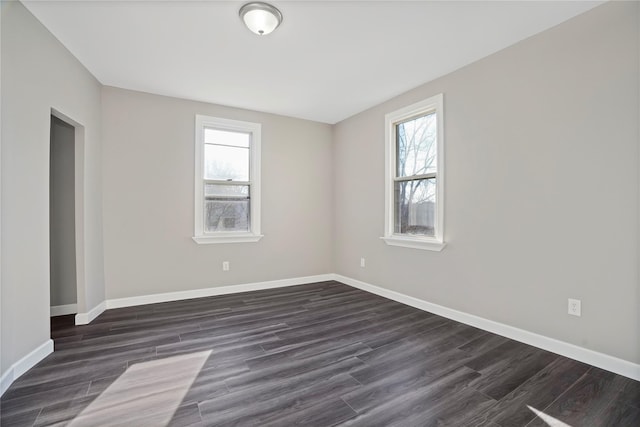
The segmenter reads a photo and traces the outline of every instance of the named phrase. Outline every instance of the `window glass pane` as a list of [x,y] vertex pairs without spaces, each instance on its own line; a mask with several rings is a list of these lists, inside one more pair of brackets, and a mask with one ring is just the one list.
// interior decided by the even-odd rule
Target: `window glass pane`
[[236,200],[232,199],[213,199],[205,198],[204,215],[204,226],[205,232],[235,231],[242,232],[249,231],[249,199]]
[[217,184],[205,183],[205,198],[214,198],[218,197],[235,198],[248,198],[249,194],[249,186],[245,185],[231,185]]
[[248,133],[221,130],[210,128],[204,128],[204,144],[210,144],[225,145],[239,147],[248,148],[250,141],[250,134]]
[[435,236],[435,216],[436,178],[405,181],[395,182],[394,195],[395,223],[395,234],[407,234]]
[[403,177],[431,173],[436,172],[436,113],[433,112],[426,115],[412,119],[396,125],[396,156],[397,168],[396,172],[398,177]]
[[221,180],[249,181],[249,148],[236,147],[208,144],[204,144],[204,179]]

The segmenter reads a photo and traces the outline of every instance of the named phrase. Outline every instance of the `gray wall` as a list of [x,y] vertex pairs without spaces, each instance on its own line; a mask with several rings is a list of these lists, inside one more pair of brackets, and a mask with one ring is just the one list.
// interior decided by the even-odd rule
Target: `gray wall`
[[50,306],[57,306],[77,303],[76,291],[75,212],[75,178],[74,170],[75,148],[74,127],[55,117],[51,117],[50,176]]
[[[332,272],[331,248],[333,207],[332,200],[331,129],[329,125],[279,116],[106,87],[103,91],[104,254],[107,299],[298,277]],[[198,245],[192,240],[194,215],[194,130],[196,114],[262,123],[262,239],[256,243]],[[231,271],[222,272],[222,261],[230,261]]]
[[55,108],[85,126],[81,162],[84,168],[83,183],[86,192],[82,200],[81,228],[85,237],[76,248],[84,254],[82,267],[78,277],[87,283],[82,295],[78,295],[79,311],[92,308],[104,300],[101,208],[100,105],[100,84],[19,2],[3,2],[1,19],[2,153],[1,177],[2,216],[1,279],[2,305],[1,370],[4,374],[10,366],[49,339],[50,274],[49,265],[49,158],[51,109]]
[[[638,3],[608,3],[574,19],[339,123],[334,129],[335,219],[334,247],[336,272],[428,301],[639,363],[640,359],[640,304],[638,266],[639,74]],[[384,114],[440,92],[444,93],[446,164],[445,238],[449,245],[441,253],[386,246],[382,240],[384,222]],[[566,315],[568,297],[582,299],[582,318]],[[359,268],[360,256],[367,258],[366,268]]]

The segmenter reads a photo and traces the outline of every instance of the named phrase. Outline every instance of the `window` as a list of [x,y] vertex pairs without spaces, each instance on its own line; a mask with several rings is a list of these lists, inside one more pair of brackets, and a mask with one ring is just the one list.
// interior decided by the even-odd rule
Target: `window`
[[443,234],[443,170],[444,166],[443,147],[443,95],[439,94],[423,101],[386,115],[386,154],[385,233],[383,239],[390,245],[439,251],[444,247]]
[[262,237],[260,233],[260,152],[261,124],[196,115],[195,142],[195,215],[194,240],[198,243],[223,243],[256,242]]

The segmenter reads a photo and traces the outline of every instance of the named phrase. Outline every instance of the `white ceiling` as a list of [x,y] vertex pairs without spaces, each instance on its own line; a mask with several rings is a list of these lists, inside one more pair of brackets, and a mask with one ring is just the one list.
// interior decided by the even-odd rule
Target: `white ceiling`
[[244,1],[24,1],[26,7],[105,85],[291,116],[329,123],[334,123],[560,23],[603,2],[577,1],[288,1],[272,1],[284,14],[283,24],[271,35],[258,37],[244,27],[237,12]]

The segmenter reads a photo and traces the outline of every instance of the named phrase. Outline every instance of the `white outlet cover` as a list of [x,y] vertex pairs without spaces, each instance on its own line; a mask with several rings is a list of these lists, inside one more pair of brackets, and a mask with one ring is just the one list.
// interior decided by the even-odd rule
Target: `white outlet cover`
[[360,266],[363,267],[365,267],[365,258],[361,258],[360,262]]
[[568,314],[576,316],[581,316],[581,300],[568,298]]

